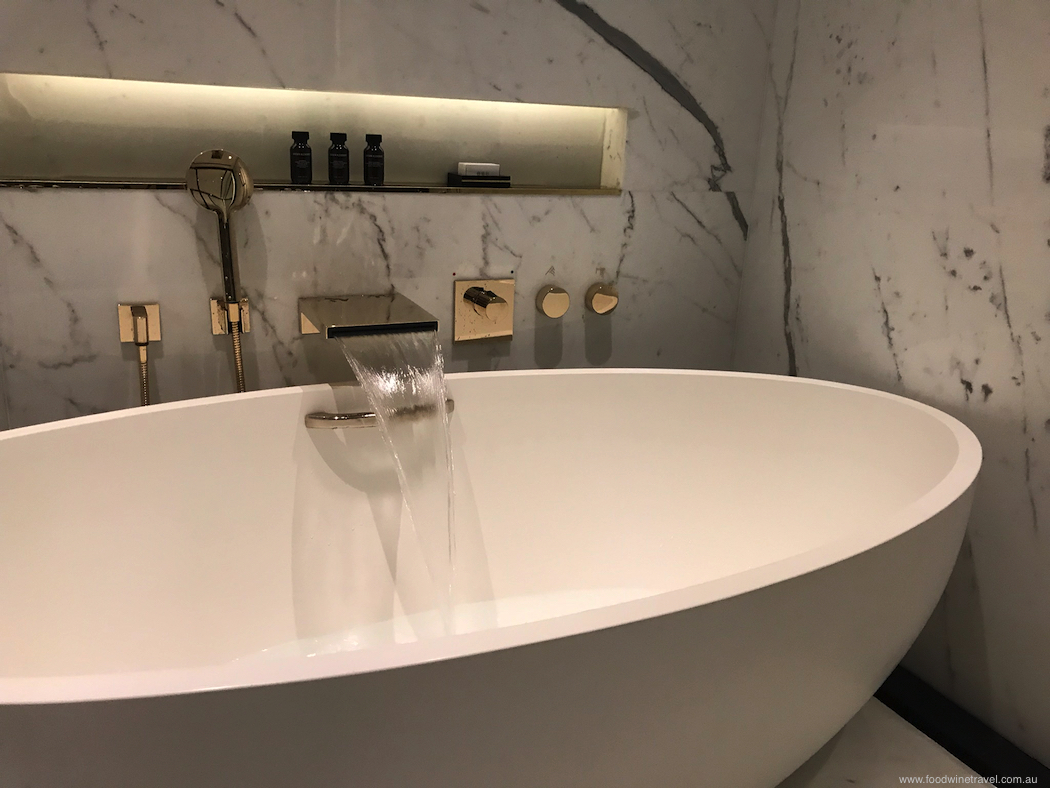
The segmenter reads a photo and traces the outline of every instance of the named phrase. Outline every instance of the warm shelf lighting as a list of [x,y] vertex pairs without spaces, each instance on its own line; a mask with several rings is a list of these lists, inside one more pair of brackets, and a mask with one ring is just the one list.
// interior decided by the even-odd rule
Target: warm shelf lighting
[[623,109],[454,99],[196,85],[42,75],[0,74],[0,181],[81,181],[179,182],[188,164],[199,151],[219,146],[237,152],[259,182],[286,182],[289,177],[288,153],[292,130],[310,130],[315,184],[325,184],[330,131],[348,133],[353,181],[360,181],[360,154],[366,132],[383,134],[387,183],[441,185],[459,161],[495,161],[517,186],[572,190],[619,189],[622,181],[627,112]]

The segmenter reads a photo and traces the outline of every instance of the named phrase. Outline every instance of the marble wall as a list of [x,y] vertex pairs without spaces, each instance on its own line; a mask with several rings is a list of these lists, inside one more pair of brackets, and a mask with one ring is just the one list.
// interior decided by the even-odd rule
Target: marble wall
[[1043,0],[780,0],[776,30],[766,28],[774,54],[736,334],[735,365],[741,369],[805,375],[873,386],[923,400],[958,416],[976,432],[986,450],[969,532],[947,594],[905,664],[1039,759],[1050,764],[1050,404],[1050,307],[1050,5]]
[[[238,217],[241,284],[255,311],[245,346],[249,387],[268,387],[346,377],[337,352],[318,339],[298,337],[296,302],[298,296],[386,290],[392,285],[440,317],[448,367],[454,370],[523,367],[594,366],[728,367],[761,117],[768,48],[762,34],[773,26],[775,0],[664,1],[490,0],[306,0],[296,3],[237,0],[70,2],[66,0],[0,0],[0,70],[268,87],[284,87],[629,107],[630,113],[625,191],[616,197],[394,195],[260,192]],[[164,339],[153,352],[154,398],[163,401],[232,391],[229,339],[210,335],[207,299],[221,292],[213,216],[197,208],[185,193],[0,189],[0,348],[5,419],[11,427],[134,405],[137,397],[135,355],[117,342],[117,301],[159,301]],[[515,337],[510,343],[451,345],[452,279],[480,276],[517,278]],[[547,281],[567,288],[574,304],[561,322],[541,318],[533,306],[534,293]],[[622,304],[606,319],[584,313],[583,293],[598,280],[618,281]]]

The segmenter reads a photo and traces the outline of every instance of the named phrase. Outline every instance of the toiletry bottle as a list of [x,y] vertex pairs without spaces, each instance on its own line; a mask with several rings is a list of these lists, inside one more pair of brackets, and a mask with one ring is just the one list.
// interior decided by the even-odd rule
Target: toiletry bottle
[[384,153],[381,147],[382,136],[377,134],[366,134],[366,141],[367,145],[363,152],[364,170],[364,181],[365,185],[379,186],[384,184]]
[[292,184],[310,184],[312,180],[312,153],[308,144],[309,132],[305,131],[293,131],[292,135],[294,142],[290,150],[290,176]]
[[345,185],[349,183],[350,166],[349,161],[349,152],[345,145],[347,137],[346,133],[331,133],[330,138],[332,143],[328,153],[328,161],[329,183],[333,185]]

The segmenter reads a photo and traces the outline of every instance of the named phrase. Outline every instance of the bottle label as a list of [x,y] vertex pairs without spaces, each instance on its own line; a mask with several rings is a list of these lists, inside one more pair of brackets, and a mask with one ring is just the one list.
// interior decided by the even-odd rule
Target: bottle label
[[348,153],[344,152],[330,153],[329,160],[329,182],[336,185],[345,185],[349,183],[349,160]]
[[382,185],[384,181],[384,159],[382,155],[366,154],[364,158],[365,183],[369,185]]
[[293,153],[291,156],[291,178],[293,183],[304,184],[310,183],[312,179],[312,156],[309,154]]

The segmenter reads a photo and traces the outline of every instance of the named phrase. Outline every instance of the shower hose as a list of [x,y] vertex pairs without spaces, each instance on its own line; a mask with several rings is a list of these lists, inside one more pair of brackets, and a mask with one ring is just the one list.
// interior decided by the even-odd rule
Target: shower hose
[[150,404],[149,381],[149,373],[147,359],[147,349],[145,345],[139,345],[139,374],[141,393],[141,406],[147,406]]
[[241,322],[239,321],[230,321],[230,332],[232,340],[237,390],[238,393],[244,393],[246,390],[241,347]]

